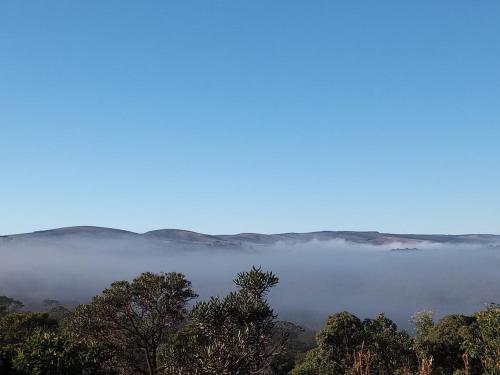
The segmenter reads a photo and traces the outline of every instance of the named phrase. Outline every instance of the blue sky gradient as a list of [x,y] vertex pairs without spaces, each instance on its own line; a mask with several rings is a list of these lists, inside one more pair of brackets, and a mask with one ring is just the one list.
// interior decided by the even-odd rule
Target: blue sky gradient
[[74,225],[100,225],[140,231],[162,228],[182,228],[210,233],[311,231],[316,230],[374,230],[394,232],[447,233],[500,233],[500,2],[496,0],[399,1],[170,1],[6,1],[0,2],[0,234]]

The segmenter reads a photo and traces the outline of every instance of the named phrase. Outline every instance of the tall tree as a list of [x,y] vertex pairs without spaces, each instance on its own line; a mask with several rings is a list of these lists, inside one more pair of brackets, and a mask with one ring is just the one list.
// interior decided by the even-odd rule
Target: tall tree
[[197,345],[194,355],[195,366],[192,370],[195,374],[228,375],[237,375],[266,374],[271,372],[271,361],[281,351],[282,341],[273,339],[274,328],[276,323],[276,315],[267,302],[266,297],[268,293],[278,282],[278,277],[271,272],[264,272],[259,268],[254,267],[248,272],[239,273],[234,280],[238,290],[231,293],[222,299],[215,297],[206,302],[199,302],[192,311],[191,317],[197,340]]
[[391,375],[400,372],[404,369],[409,370],[414,369],[417,365],[415,356],[412,347],[412,340],[407,332],[398,330],[397,325],[383,314],[380,314],[372,319],[365,319],[363,322],[363,341],[362,350],[372,354],[371,373]]
[[159,373],[160,369],[158,362],[159,349],[179,328],[184,321],[187,313],[186,309],[188,302],[197,296],[191,288],[191,284],[181,273],[143,273],[131,282],[125,281],[114,282],[99,295],[93,298],[91,303],[77,307],[65,322],[65,331],[72,336],[90,343],[98,343],[107,347],[113,354],[113,360],[110,365],[116,367],[121,374],[136,373],[152,375]]

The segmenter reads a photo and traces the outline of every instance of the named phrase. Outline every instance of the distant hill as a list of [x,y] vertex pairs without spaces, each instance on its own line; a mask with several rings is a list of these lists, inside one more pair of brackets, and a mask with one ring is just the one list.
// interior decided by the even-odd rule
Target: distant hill
[[424,243],[477,245],[498,246],[500,242],[500,235],[480,234],[449,235],[435,234],[430,235],[414,234],[398,234],[382,233],[375,231],[324,231],[301,233],[264,234],[258,233],[244,233],[228,235],[212,235],[177,229],[165,229],[155,230],[144,233],[137,233],[118,229],[89,226],[76,226],[40,231],[29,233],[0,236],[1,240],[27,239],[34,240],[58,240],[74,238],[79,239],[101,239],[105,240],[122,239],[149,241],[187,245],[199,245],[215,247],[232,247],[274,245],[278,243],[289,244],[298,244],[313,241],[321,242],[323,241],[342,240],[349,243],[373,245],[385,245],[395,243],[407,244],[413,246]]

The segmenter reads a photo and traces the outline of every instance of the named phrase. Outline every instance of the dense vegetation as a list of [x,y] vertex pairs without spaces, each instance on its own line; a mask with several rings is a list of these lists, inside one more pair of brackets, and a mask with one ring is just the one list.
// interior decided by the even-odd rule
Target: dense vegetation
[[328,318],[324,327],[313,337],[305,330],[291,323],[278,321],[266,298],[267,294],[279,281],[275,274],[255,268],[239,274],[234,280],[237,290],[223,298],[214,297],[206,301],[191,303],[197,296],[188,280],[180,273],[142,274],[132,281],[117,281],[89,302],[69,311],[55,301],[45,301],[46,312],[24,312],[22,303],[6,296],[0,296],[0,374],[54,375],[83,374],[147,374],[226,375],[241,374],[345,375],[392,374],[410,375],[449,374],[500,374],[500,305],[493,304],[472,316],[448,315],[435,323],[431,312],[419,312],[413,318],[415,329],[414,337],[398,329],[396,324],[382,314],[371,319],[362,320],[347,312],[336,313]]

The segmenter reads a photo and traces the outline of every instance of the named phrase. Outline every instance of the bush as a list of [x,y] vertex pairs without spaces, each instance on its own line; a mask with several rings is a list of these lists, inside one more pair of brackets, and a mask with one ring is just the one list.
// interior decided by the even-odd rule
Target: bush
[[106,352],[96,347],[84,345],[83,343],[72,341],[55,333],[38,330],[34,334],[30,336],[16,349],[16,353],[13,359],[13,366],[19,373],[27,375],[91,375],[112,374],[113,372],[103,368],[102,364],[106,361],[107,357]]

